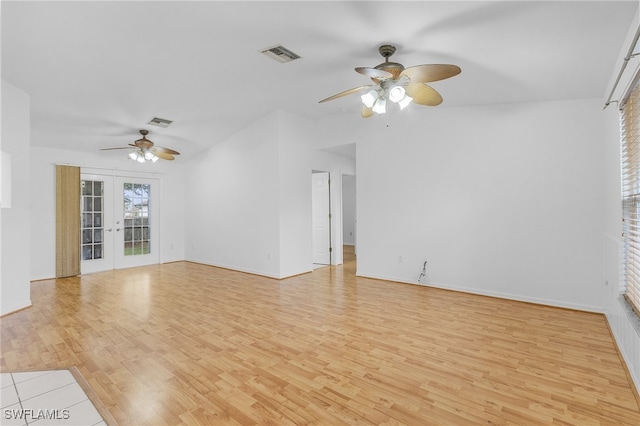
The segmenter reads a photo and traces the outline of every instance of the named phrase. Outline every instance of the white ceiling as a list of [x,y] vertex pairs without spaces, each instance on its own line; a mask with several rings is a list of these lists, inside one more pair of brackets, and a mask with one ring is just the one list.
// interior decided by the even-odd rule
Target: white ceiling
[[[454,63],[463,69],[459,76],[432,84],[445,98],[440,108],[451,106],[592,97],[603,96],[639,1],[505,1],[491,2],[427,1],[285,2],[149,1],[15,2],[2,0],[2,78],[31,95],[31,145],[95,152],[101,147],[122,146],[138,138],[137,129],[148,128],[156,144],[172,148],[192,157],[278,107],[315,120],[328,114],[359,114],[359,98],[353,95],[319,105],[319,100],[338,92],[371,82],[353,70],[360,66],[372,67],[383,61],[376,50],[380,44],[391,43],[398,47],[392,60],[408,66],[426,63]],[[298,61],[282,64],[260,55],[259,51],[280,43],[303,57]],[[146,124],[153,116],[175,121],[167,130]]]

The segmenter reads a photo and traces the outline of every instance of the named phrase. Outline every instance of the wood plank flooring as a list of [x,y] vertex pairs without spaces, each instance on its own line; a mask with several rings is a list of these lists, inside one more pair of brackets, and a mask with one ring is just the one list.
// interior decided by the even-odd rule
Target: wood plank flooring
[[281,281],[187,262],[123,270],[31,283],[33,307],[1,318],[1,372],[77,367],[114,419],[121,425],[343,425],[524,425],[547,424],[580,425],[640,425],[640,410],[603,315],[567,310],[423,287],[355,277],[353,254],[346,253],[344,266],[322,268],[307,274]]

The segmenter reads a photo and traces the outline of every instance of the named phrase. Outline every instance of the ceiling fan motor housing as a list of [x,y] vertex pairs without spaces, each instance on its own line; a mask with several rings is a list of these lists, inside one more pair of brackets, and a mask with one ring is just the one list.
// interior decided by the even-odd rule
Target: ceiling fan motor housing
[[[378,65],[373,68],[380,70],[388,72],[393,75],[393,79],[397,79],[401,73],[405,68],[403,65],[395,62],[390,62],[389,58],[396,50],[395,46],[389,45],[381,45],[379,48],[379,53],[385,58],[385,62]],[[376,78],[374,81],[378,82]]]
[[375,69],[376,69],[388,72],[392,74],[393,75],[393,79],[398,79],[400,73],[406,68],[401,64],[393,62],[385,62],[376,66]]

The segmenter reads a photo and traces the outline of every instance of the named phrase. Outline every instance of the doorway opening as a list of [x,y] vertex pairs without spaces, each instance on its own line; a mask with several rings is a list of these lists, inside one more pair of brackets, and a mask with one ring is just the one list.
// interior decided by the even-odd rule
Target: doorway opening
[[355,262],[357,254],[357,245],[356,194],[356,176],[351,174],[342,174],[342,219],[343,263],[350,261]]

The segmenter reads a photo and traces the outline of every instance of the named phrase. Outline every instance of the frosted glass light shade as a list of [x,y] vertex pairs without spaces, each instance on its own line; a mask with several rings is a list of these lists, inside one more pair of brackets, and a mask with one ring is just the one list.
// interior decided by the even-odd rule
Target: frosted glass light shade
[[379,114],[384,114],[386,111],[386,100],[383,98],[378,98],[372,108],[373,111]]
[[371,90],[360,97],[364,105],[368,108],[374,107],[373,106],[375,102],[378,97],[378,96],[377,92],[375,90]]
[[389,91],[389,98],[392,102],[397,103],[402,100],[405,96],[405,89],[401,86],[393,86]]
[[409,96],[404,96],[404,98],[399,101],[398,104],[399,105],[401,110],[405,108],[407,106],[412,102],[413,98]]

